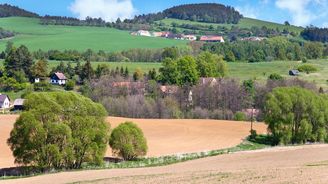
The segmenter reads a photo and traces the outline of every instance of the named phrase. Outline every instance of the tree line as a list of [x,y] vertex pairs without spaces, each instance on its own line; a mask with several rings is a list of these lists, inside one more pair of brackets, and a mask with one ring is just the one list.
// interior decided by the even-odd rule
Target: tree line
[[306,40],[322,42],[324,43],[328,42],[328,28],[321,28],[310,26],[312,27],[308,27],[301,32],[301,36]]
[[328,55],[325,51],[326,49],[323,44],[316,42],[307,42],[303,43],[291,41],[286,38],[282,37],[275,37],[260,42],[246,41],[239,41],[223,43],[215,44],[217,43],[208,43],[204,45],[203,50],[209,51],[216,54],[223,55],[226,60],[231,62],[236,61],[261,62],[262,61],[285,60],[302,60],[302,58],[315,59],[319,59]]
[[39,15],[38,14],[27,11],[16,6],[14,6],[4,3],[6,4],[0,4],[0,17],[11,17],[15,16],[26,17],[39,17]]
[[161,20],[165,18],[172,18],[186,20],[196,21],[200,22],[219,23],[226,23],[237,24],[242,17],[242,15],[232,7],[214,3],[203,3],[199,4],[189,4],[177,6],[167,9],[162,12],[144,15],[137,16],[133,19],[127,22],[140,23],[151,23],[155,21]]
[[78,26],[91,26],[104,27],[108,26],[108,23],[102,19],[100,18],[95,18],[87,17],[83,20],[82,20],[75,18],[64,16],[54,16],[46,15],[43,17],[41,17],[40,22],[40,24],[45,25],[59,25]]
[[[165,58],[165,54],[172,48],[165,48],[163,49],[132,49],[116,52],[106,52],[101,50],[97,52],[90,49],[83,52],[78,51],[74,50],[64,50],[66,51],[53,50],[45,51],[39,50],[32,53],[35,59],[43,59],[63,61],[77,61],[81,60],[86,61],[86,60],[97,61],[120,62],[161,62]],[[174,47],[174,52],[177,52],[178,55],[188,55],[193,51],[189,47],[185,47]]]

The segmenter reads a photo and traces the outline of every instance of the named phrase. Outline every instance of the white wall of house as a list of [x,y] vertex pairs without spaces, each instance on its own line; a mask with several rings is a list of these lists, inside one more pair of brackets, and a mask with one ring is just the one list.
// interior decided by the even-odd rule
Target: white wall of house
[[65,85],[66,84],[66,80],[57,80],[51,79],[50,83],[52,84],[61,85]]
[[5,109],[11,108],[10,107],[10,102],[8,98],[6,98],[4,102],[0,108]]

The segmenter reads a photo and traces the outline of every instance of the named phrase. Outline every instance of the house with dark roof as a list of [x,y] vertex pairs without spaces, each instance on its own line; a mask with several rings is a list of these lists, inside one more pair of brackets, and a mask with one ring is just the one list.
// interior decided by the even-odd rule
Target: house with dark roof
[[66,76],[62,73],[61,72],[57,72],[53,74],[52,74],[50,78],[50,83],[56,85],[65,85],[67,80]]
[[10,100],[9,96],[8,96],[4,94],[0,94],[0,109],[9,109],[10,107]]

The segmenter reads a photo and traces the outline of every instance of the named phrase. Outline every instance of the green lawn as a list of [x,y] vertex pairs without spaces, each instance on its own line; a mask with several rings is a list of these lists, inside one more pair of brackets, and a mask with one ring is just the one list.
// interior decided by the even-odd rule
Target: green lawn
[[[32,52],[39,49],[46,50],[56,49],[59,50],[76,50],[83,51],[90,49],[97,51],[99,50],[110,51],[118,51],[136,48],[161,48],[175,46],[186,45],[187,41],[174,40],[162,38],[156,38],[135,36],[131,36],[128,31],[123,31],[111,28],[91,27],[67,26],[47,26],[39,24],[39,19],[31,18],[12,17],[8,18],[0,18],[0,27],[16,32],[17,34],[13,39],[9,39],[17,45],[25,44]],[[0,40],[0,50],[4,50],[7,40]]]
[[238,24],[223,24],[209,23],[195,22],[187,20],[169,19],[165,19],[157,22],[162,22],[168,26],[169,26],[174,22],[180,25],[183,24],[195,24],[208,25],[206,26],[213,25],[214,27],[219,26],[221,26],[226,27],[230,29],[233,26],[237,26],[241,28],[250,28],[254,26],[259,27],[267,26],[265,27],[270,28],[274,29],[279,28],[280,30],[287,29],[291,31],[297,32],[301,32],[303,29],[304,28],[293,26],[286,26],[281,24],[264,21],[255,19],[247,18],[242,18]]

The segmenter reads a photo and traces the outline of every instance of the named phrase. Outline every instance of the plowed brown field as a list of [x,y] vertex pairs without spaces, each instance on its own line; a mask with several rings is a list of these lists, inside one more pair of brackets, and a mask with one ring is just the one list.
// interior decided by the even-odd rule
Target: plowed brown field
[[[126,121],[132,121],[138,124],[143,131],[147,139],[149,149],[148,156],[158,156],[182,153],[198,152],[218,149],[232,147],[239,144],[249,133],[250,123],[244,122],[223,121],[211,120],[170,120],[148,119],[132,119],[124,118],[108,117],[107,120],[113,128]],[[10,150],[6,143],[14,123],[17,116],[11,115],[0,115],[0,168],[16,166],[14,164],[14,159]],[[255,124],[255,129],[260,133],[266,133],[266,125],[260,123]],[[111,157],[111,151],[109,148],[106,155]]]

